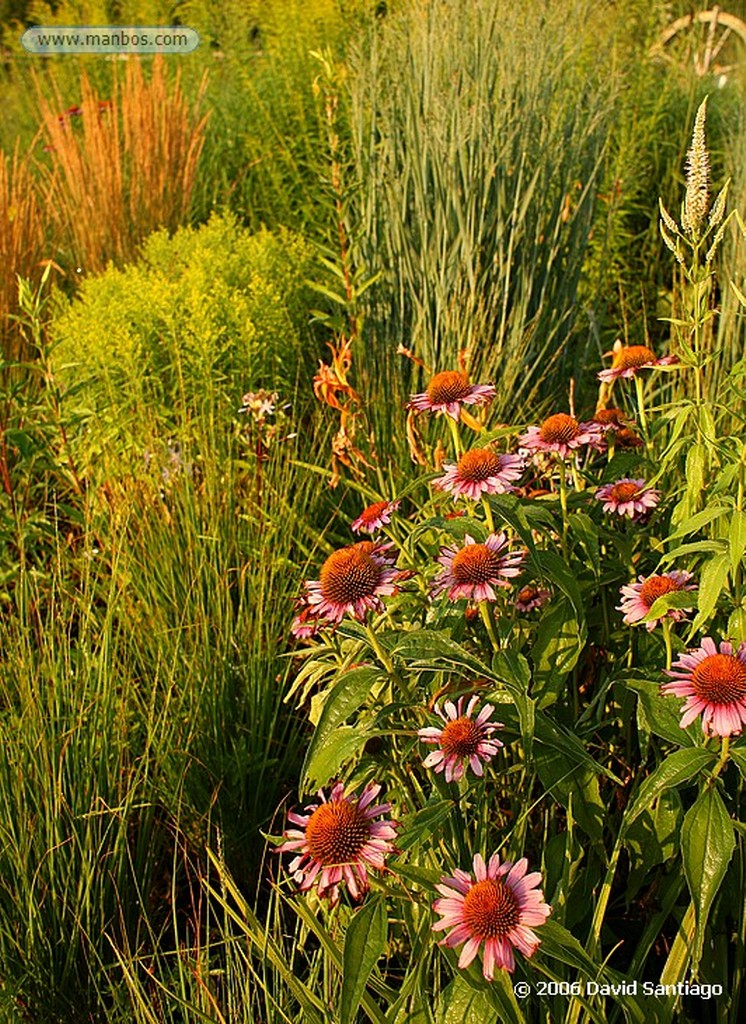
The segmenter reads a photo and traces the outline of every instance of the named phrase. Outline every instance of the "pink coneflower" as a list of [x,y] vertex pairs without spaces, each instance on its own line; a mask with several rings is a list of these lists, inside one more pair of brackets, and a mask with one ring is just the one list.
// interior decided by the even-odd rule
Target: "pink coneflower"
[[433,483],[435,487],[452,493],[455,498],[464,496],[476,501],[484,494],[505,493],[514,490],[512,483],[520,477],[524,468],[524,461],[520,456],[509,454],[497,454],[489,447],[469,449],[459,459],[457,464],[445,464],[445,475]]
[[493,981],[495,967],[512,973],[515,967],[514,947],[530,959],[541,942],[531,928],[544,924],[552,909],[544,901],[543,891],[537,888],[542,880],[540,872],[527,874],[528,862],[524,857],[514,864],[505,861],[502,865],[496,852],[486,865],[480,853],[473,856],[474,880],[470,873],[457,869],[452,877],[443,877],[436,889],[444,898],[434,900],[433,909],[443,917],[433,926],[433,930],[452,929],[440,943],[452,947],[465,943],[458,962],[461,969],[470,966],[484,942],[482,953],[483,975],[486,980]]
[[686,729],[701,712],[703,732],[707,735],[717,735],[724,737],[739,735],[746,720],[746,642],[742,642],[734,655],[732,643],[723,640],[718,647],[710,637],[705,637],[700,648],[681,655],[666,673],[673,681],[662,685],[661,692],[687,698],[679,726]]
[[443,548],[438,558],[444,569],[433,583],[432,591],[433,597],[447,590],[450,600],[466,598],[478,601],[485,600],[496,601],[495,587],[510,587],[509,579],[519,575],[526,552],[522,551],[500,553],[507,543],[506,533],[489,535],[484,543],[477,543],[469,534],[464,537],[464,546],[460,548],[455,546]]
[[431,752],[424,760],[425,767],[434,768],[436,772],[444,771],[446,782],[457,781],[463,776],[467,762],[476,776],[484,774],[482,764],[489,762],[503,744],[499,740],[491,738],[491,733],[504,726],[501,722],[488,723],[494,709],[493,705],[486,703],[473,720],[471,716],[480,701],[475,695],[470,700],[465,711],[463,711],[463,696],[455,703],[446,701],[442,712],[436,704],[435,711],[446,724],[442,728],[428,727],[419,730],[418,735],[423,742],[437,745],[437,749]]
[[521,613],[527,613],[538,608],[543,606],[550,597],[550,592],[546,589],[541,589],[533,585],[527,585],[518,592],[515,603],[516,610]]
[[[667,593],[696,589],[696,585],[689,582],[693,577],[690,572],[679,570],[674,570],[669,572],[648,577],[640,576],[637,583],[623,586],[620,590],[623,599],[618,609],[624,613],[624,623],[630,625],[640,621],[648,614],[657,599]],[[651,631],[667,617],[677,621],[683,619],[692,608],[681,609],[671,608],[661,616],[646,623],[647,630]]]
[[598,380],[612,382],[618,378],[630,378],[635,376],[640,370],[656,366],[669,365],[678,361],[675,356],[656,357],[654,351],[646,346],[639,345],[614,347],[611,368],[598,372]]
[[400,500],[389,501],[385,500],[367,506],[351,525],[351,529],[355,532],[361,532],[372,533],[390,523],[393,512],[399,508]]
[[456,371],[444,371],[432,377],[425,392],[411,396],[406,408],[413,408],[424,411],[444,412],[457,422],[460,418],[461,405],[479,405],[488,404],[496,394],[494,385],[470,385],[466,374]]
[[518,440],[519,447],[531,453],[556,453],[564,460],[570,452],[587,445],[601,451],[605,445],[601,425],[594,421],[580,422],[568,414],[559,413],[548,417],[540,426],[531,426]]
[[601,486],[595,491],[595,497],[604,503],[604,511],[611,512],[636,520],[644,516],[660,502],[660,492],[647,488],[645,479],[624,478],[614,483]]
[[308,631],[312,619],[320,620],[318,625],[337,625],[347,613],[362,622],[369,611],[383,611],[381,597],[395,594],[398,590],[394,582],[404,575],[393,567],[394,560],[389,553],[391,543],[361,541],[333,552],[326,560],[320,571],[320,579],[304,581],[304,595],[298,600],[302,610],[290,628],[294,635],[310,635]]
[[388,819],[374,821],[392,810],[388,803],[371,806],[381,789],[380,783],[368,783],[359,798],[345,797],[343,782],[333,785],[328,802],[322,789],[317,793],[322,803],[306,805],[306,814],[288,813],[288,820],[299,827],[285,831],[286,842],[277,847],[277,852],[300,851],[288,867],[301,891],[307,891],[317,882],[319,897],[329,897],[333,905],[339,901],[339,884],[345,881],[353,899],[359,899],[368,888],[367,867],[381,869],[384,865],[385,855],[394,851],[392,843],[396,836],[397,823]]

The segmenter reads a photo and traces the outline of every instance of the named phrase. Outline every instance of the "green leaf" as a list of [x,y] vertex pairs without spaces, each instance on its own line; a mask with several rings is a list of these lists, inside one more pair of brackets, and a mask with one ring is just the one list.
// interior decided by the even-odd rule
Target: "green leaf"
[[385,950],[388,922],[384,898],[372,898],[355,913],[350,922],[345,937],[343,955],[343,973],[339,1015],[341,1024],[351,1024],[360,1005],[366,984],[378,960]]
[[700,748],[688,748],[671,753],[641,785],[632,803],[626,810],[622,825],[622,832],[626,832],[637,818],[644,812],[649,810],[660,795],[667,789],[678,788],[689,782],[716,761],[716,753]]
[[338,749],[340,734],[344,734],[340,727],[350,716],[364,705],[372,687],[380,677],[380,670],[369,666],[364,666],[344,672],[328,693],[304,761],[302,777],[313,777],[323,785],[331,775],[324,776],[320,771],[321,766],[328,757],[329,748]]
[[445,988],[436,1006],[435,1011],[437,1024],[497,1024],[498,1020],[491,1012],[489,1005],[483,992],[477,991],[470,987],[463,977],[459,975]]
[[731,518],[728,538],[731,569],[735,572],[736,568],[740,565],[746,550],[746,512],[739,509],[734,509]]
[[701,500],[704,489],[708,458],[707,457],[707,450],[704,444],[697,442],[690,447],[686,459],[686,466],[687,496],[690,508],[695,508]]
[[581,630],[569,600],[563,597],[547,607],[540,621],[532,651],[535,666],[533,696],[537,701],[539,708],[543,708],[557,701],[564,687],[567,677],[577,663],[585,643],[585,630]]
[[[460,974],[445,988],[437,1004],[435,1017],[437,1024],[525,1024],[525,1019],[515,999],[510,977],[505,970],[496,970],[493,982],[488,984]],[[474,964],[470,970],[470,975],[476,975],[478,967]]]
[[548,580],[561,589],[571,602],[575,609],[579,622],[583,623],[585,618],[582,596],[575,577],[567,567],[563,559],[553,551],[540,551],[537,556],[544,578]]
[[307,280],[306,283],[313,291],[323,295],[332,301],[342,306],[349,305],[346,297],[319,283],[311,280]]
[[629,902],[635,897],[648,873],[656,866],[677,856],[680,848],[680,831],[683,814],[680,798],[676,789],[670,788],[663,791],[654,803],[649,813],[638,815],[632,824],[626,831],[624,842],[629,854],[630,862],[630,870],[626,885],[625,897]]
[[[483,662],[449,637],[446,633],[423,630],[411,630],[403,636],[392,652],[415,666],[425,663],[435,663],[440,662],[461,667],[481,675],[492,676],[489,667]],[[441,664],[433,667],[442,668]]]
[[746,606],[742,605],[737,607],[732,611],[728,622],[727,635],[738,643],[746,639]]
[[501,681],[512,697],[519,714],[522,739],[526,758],[531,760],[535,721],[535,710],[536,702],[528,696],[531,674],[527,659],[521,653],[505,649],[494,652],[492,664],[492,678]]
[[502,649],[494,653],[492,663],[493,677],[502,682],[513,693],[528,694],[531,678],[531,671],[527,660],[523,655],[509,649]]
[[713,556],[705,565],[700,576],[698,604],[699,611],[691,626],[690,637],[695,634],[709,618],[716,606],[719,596],[726,585],[730,567],[730,558],[728,552]]
[[660,684],[649,681],[633,678],[625,678],[624,683],[638,693],[638,715],[641,719],[641,725],[651,732],[679,746],[690,747],[694,746],[694,742],[688,732],[680,727],[681,711],[681,701],[670,695],[663,695]]
[[591,757],[578,737],[559,726],[543,713],[538,713],[536,720],[536,741],[534,749],[534,764],[544,787],[551,792],[552,797],[568,809],[572,801],[572,813],[587,835],[597,842],[601,840],[607,810],[600,799],[598,776],[604,773],[614,777]]
[[324,1004],[313,991],[306,986],[295,973],[292,963],[288,963],[287,951],[276,942],[267,923],[259,920],[249,906],[221,860],[208,850],[207,855],[217,870],[221,885],[213,887],[208,881],[206,885],[207,891],[225,913],[241,930],[249,942],[253,944],[261,957],[271,963],[298,1003],[308,1024],[322,1024],[327,1019]]
[[599,578],[601,570],[598,534],[598,529],[590,516],[581,511],[575,511],[569,518],[570,533],[577,539],[586,555],[596,577]]
[[572,810],[578,824],[594,842],[601,842],[607,810],[601,800],[597,774],[587,767],[573,762],[563,751],[546,747],[536,744],[534,748],[534,764],[542,784],[555,800],[567,809],[572,801]]
[[674,561],[688,554],[697,554],[709,552],[716,553],[722,553],[726,550],[726,546],[724,542],[719,540],[703,540],[703,541],[688,543],[680,546],[665,554],[661,559],[662,564]]
[[304,793],[323,785],[338,774],[343,764],[358,753],[370,738],[380,735],[390,735],[389,732],[364,728],[359,724],[354,727],[350,726],[340,726],[328,737],[323,746],[317,748],[304,771]]
[[735,831],[729,814],[715,785],[708,784],[685,816],[681,833],[682,856],[685,874],[695,908],[696,925],[692,953],[692,960],[695,970],[701,959],[705,930],[713,901],[722,883],[735,847]]
[[667,612],[671,609],[684,609],[689,610],[693,608],[696,600],[696,595],[691,591],[683,591],[679,590],[663,594],[655,600],[649,611],[642,619],[638,620],[641,623],[646,623],[664,617]]
[[736,765],[743,779],[746,780],[746,746],[742,747],[730,747],[730,757]]
[[454,802],[450,800],[440,800],[434,804],[426,806],[413,814],[405,815],[402,821],[402,834],[397,841],[397,847],[401,850],[409,849],[423,838],[432,835],[436,830],[438,825],[453,814]]

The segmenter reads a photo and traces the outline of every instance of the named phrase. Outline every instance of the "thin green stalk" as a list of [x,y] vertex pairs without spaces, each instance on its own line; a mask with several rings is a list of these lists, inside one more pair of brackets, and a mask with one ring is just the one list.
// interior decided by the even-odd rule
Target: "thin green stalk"
[[489,601],[484,600],[479,602],[479,607],[481,616],[487,630],[494,652],[499,651],[500,645],[495,630],[491,606]]
[[653,450],[645,406],[644,391],[644,381],[640,375],[635,374],[634,379],[637,409],[642,433],[648,455],[652,459],[653,457]]
[[495,526],[492,512],[488,497],[483,494],[482,497],[482,504],[484,508],[487,524],[491,533],[495,533]]
[[452,437],[456,457],[459,458],[463,451],[461,439],[459,434],[457,422],[449,415],[446,416]]
[[730,736],[723,736],[721,744],[721,755],[713,771],[712,780],[716,779],[722,772],[726,765],[729,758]]
[[667,615],[663,620],[662,624],[666,655],[666,662],[665,667],[667,671],[671,668],[672,660],[672,642],[671,637],[672,621]]
[[384,651],[375,633],[370,624],[366,623],[365,630],[371,646],[379,661],[390,675],[394,675],[394,666],[392,661],[388,654]]
[[568,561],[568,543],[567,545],[569,522],[567,496],[566,465],[564,459],[560,459],[559,464],[559,492],[562,517],[562,523],[561,542],[563,558],[566,564]]
[[[615,874],[624,839],[624,828],[620,827],[619,832],[596,903],[589,936],[586,946],[586,951],[591,959],[596,956],[599,949],[601,932],[605,915],[610,897]],[[577,1024],[582,1006],[578,999],[573,999],[566,1018],[566,1024]]]

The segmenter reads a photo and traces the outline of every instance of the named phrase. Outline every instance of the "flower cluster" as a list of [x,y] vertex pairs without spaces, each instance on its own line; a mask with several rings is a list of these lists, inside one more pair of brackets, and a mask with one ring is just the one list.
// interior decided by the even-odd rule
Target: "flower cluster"
[[[443,414],[454,439],[455,459],[445,461],[441,441],[432,458],[440,473],[432,481],[433,489],[465,504],[444,518],[469,517],[458,539],[440,540],[434,572],[425,565],[416,598],[421,628],[442,616],[443,602],[467,601],[466,620],[481,616],[497,659],[511,627],[526,638],[535,630],[530,619],[516,619],[537,611],[541,629],[552,629],[553,618],[540,610],[551,600],[551,588],[524,578],[528,552],[516,543],[513,528],[538,552],[531,564],[541,564],[540,525],[551,520],[545,534],[566,553],[571,530],[568,489],[575,489],[574,504],[599,502],[604,512],[640,525],[660,503],[662,493],[641,476],[629,475],[600,484],[597,469],[602,460],[607,474],[619,449],[633,450],[649,443],[635,433],[633,421],[618,407],[600,407],[589,420],[558,411],[519,435],[516,452],[500,452],[493,437],[477,446],[462,446],[458,422],[478,432],[484,427],[465,411],[466,406],[488,406],[496,393],[493,385],[471,384],[465,372],[445,371],[433,376],[424,392],[410,396],[409,409]],[[408,529],[399,498],[383,498],[365,507],[352,522],[352,531],[369,537],[329,553],[316,580],[306,580],[292,631],[301,638],[334,628],[347,616],[365,624],[370,649],[386,672],[380,679],[411,694],[401,676],[396,646],[387,647],[376,637],[381,621],[368,621],[414,572],[397,568],[395,542],[411,566],[419,545],[438,533],[438,519],[429,518],[422,529],[408,532],[418,543],[399,542]],[[516,950],[529,959],[541,943],[537,933],[552,911],[544,899],[541,873],[528,871],[528,859],[507,860],[475,854],[470,872],[457,868],[436,885],[434,932],[444,932],[440,945],[460,948],[458,967],[467,968],[481,955],[483,977],[491,982],[497,970],[514,971]],[[396,853],[398,826],[389,803],[376,803],[382,786],[370,781],[358,796],[337,780],[301,813],[292,812],[279,850],[294,855],[288,870],[303,893],[313,888],[335,905],[344,889],[352,900],[364,898],[372,873],[385,870],[387,858]],[[421,766],[442,777],[432,784],[455,787],[462,796],[476,780],[495,775],[493,761],[505,747],[497,735],[504,723],[495,720],[495,705],[470,694],[428,704],[433,717],[415,733],[427,750]],[[700,649],[682,654],[670,670],[662,692],[687,698],[681,722],[683,728],[701,714],[705,734],[736,735],[746,720],[746,642],[738,649],[706,639]],[[680,595],[654,619],[647,620],[659,597],[695,590],[692,573],[676,569],[639,577],[621,588],[620,611],[627,626],[643,622],[649,633],[663,622],[670,665],[671,628],[692,610]],[[641,346],[618,346],[611,369],[601,373],[604,382],[633,377],[642,370],[672,362]],[[511,513],[524,500],[559,492],[562,529],[550,519],[556,512],[541,509],[531,522],[532,542]],[[454,691],[460,682],[448,680],[439,694]],[[650,438],[642,411],[638,409],[644,438]],[[494,528],[497,513],[507,528]],[[568,590],[559,573],[555,585]],[[495,615],[495,602],[506,616]]]

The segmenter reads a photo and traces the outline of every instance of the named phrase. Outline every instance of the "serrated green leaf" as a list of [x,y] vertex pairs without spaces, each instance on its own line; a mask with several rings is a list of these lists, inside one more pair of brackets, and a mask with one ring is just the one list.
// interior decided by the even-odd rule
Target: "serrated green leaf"
[[727,550],[725,542],[718,540],[703,540],[682,545],[665,554],[660,561],[663,563],[668,563],[689,554],[697,554],[706,553],[721,554]]
[[348,726],[338,727],[327,739],[323,745],[317,748],[304,771],[304,793],[322,786],[338,775],[343,764],[356,755],[370,738],[381,735],[391,735],[385,731],[362,728],[359,724],[354,727]]
[[746,512],[739,509],[734,509],[731,517],[728,537],[730,560],[731,567],[734,572],[741,562],[746,550]]
[[324,758],[324,752],[330,743],[334,746],[339,738],[340,726],[365,703],[372,687],[380,677],[380,670],[369,666],[365,666],[345,671],[328,693],[304,761],[302,776],[317,778],[322,785],[330,776],[323,778],[316,774]]
[[450,800],[442,800],[427,806],[412,814],[406,815],[402,820],[402,833],[397,840],[397,845],[400,850],[409,849],[424,837],[433,834],[439,824],[452,815],[454,811],[454,802]]
[[710,559],[704,566],[700,575],[698,598],[698,614],[692,624],[690,635],[694,635],[709,618],[716,606],[719,597],[726,585],[730,568],[730,558],[728,553],[721,553]]
[[692,610],[697,600],[696,592],[683,591],[672,591],[662,595],[655,600],[649,611],[638,623],[642,624],[662,618],[670,609]]
[[715,785],[707,785],[685,816],[681,833],[681,842],[684,871],[695,908],[696,925],[692,952],[692,960],[695,972],[701,958],[705,932],[712,904],[724,878],[736,844],[734,827],[729,814]]
[[667,789],[680,787],[692,780],[706,768],[716,762],[716,756],[713,752],[700,748],[693,747],[671,753],[641,785],[632,803],[626,810],[622,824],[622,831],[626,832],[639,815],[650,809],[656,799]]
[[724,505],[720,506],[711,506],[691,516],[677,526],[676,530],[665,539],[664,543],[667,544],[681,537],[690,535],[697,532],[710,523],[729,511],[729,506]]
[[563,597],[554,602],[545,609],[539,624],[532,651],[535,666],[533,696],[536,700],[539,708],[544,708],[558,700],[569,674],[576,665],[585,644],[585,631],[581,630],[569,600]]
[[688,732],[680,727],[681,711],[681,701],[672,696],[663,694],[659,683],[632,678],[628,678],[623,681],[638,694],[638,713],[642,712],[643,724],[651,732],[679,746],[692,747],[694,744]]
[[378,960],[384,951],[387,937],[388,921],[384,898],[370,898],[353,916],[346,931],[343,953],[343,973],[339,1015],[341,1024],[350,1024],[354,1020],[369,978]]
[[429,630],[414,630],[404,634],[392,652],[414,665],[425,662],[436,663],[448,664],[462,667],[480,675],[491,676],[490,668],[477,657],[449,637],[446,633]]

